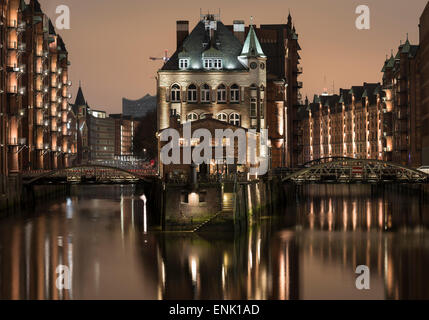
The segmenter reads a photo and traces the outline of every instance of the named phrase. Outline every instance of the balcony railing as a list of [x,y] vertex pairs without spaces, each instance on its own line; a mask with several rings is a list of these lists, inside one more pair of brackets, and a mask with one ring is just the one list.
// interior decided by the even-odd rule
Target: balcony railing
[[25,138],[20,138],[14,137],[9,140],[9,145],[14,146],[22,146],[26,145],[27,141],[27,139]]
[[12,41],[14,42],[8,42],[8,47],[6,47],[10,50],[16,50],[18,49],[18,45],[16,41]]

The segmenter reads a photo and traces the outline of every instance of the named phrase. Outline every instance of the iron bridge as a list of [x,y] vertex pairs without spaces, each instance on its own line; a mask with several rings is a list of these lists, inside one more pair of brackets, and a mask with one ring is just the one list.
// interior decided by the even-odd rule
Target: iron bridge
[[24,184],[30,185],[35,184],[42,184],[46,183],[53,184],[77,184],[81,183],[92,184],[133,184],[143,182],[152,182],[156,177],[156,173],[151,170],[141,169],[143,170],[129,170],[113,167],[97,165],[86,165],[50,171],[28,173],[24,175]]
[[352,183],[356,182],[369,183],[389,182],[402,183],[427,183],[429,176],[426,174],[417,170],[396,164],[379,160],[359,159],[340,157],[329,157],[312,161],[305,164],[302,169],[290,174],[283,179],[284,182],[307,183]]

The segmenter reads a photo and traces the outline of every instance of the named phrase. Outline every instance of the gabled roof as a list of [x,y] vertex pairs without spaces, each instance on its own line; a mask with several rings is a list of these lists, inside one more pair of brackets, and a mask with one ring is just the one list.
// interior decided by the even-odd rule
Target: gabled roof
[[210,30],[206,29],[204,21],[200,21],[184,41],[182,47],[174,53],[167,63],[161,68],[162,71],[171,70],[179,70],[179,58],[188,58],[189,60],[190,70],[204,70],[202,62],[203,56],[208,56],[213,57],[217,54],[219,54],[223,61],[223,66],[228,70],[247,70],[247,67],[242,64],[238,59],[242,51],[242,44],[226,26],[220,21],[216,21],[216,29],[212,31],[212,39],[210,36]]
[[265,55],[263,51],[254,29],[253,25],[251,25],[246,40],[245,40],[241,54],[241,56],[252,57],[265,57]]
[[356,99],[361,99],[364,91],[364,87],[360,86],[352,86],[351,91],[350,89],[350,94],[355,96]]

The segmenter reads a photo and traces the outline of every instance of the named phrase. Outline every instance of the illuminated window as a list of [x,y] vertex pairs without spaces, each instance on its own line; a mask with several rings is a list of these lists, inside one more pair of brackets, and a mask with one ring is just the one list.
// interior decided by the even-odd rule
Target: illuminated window
[[251,99],[250,108],[250,117],[255,118],[257,117],[257,100],[254,98]]
[[240,115],[236,113],[232,113],[230,116],[229,123],[236,126],[240,126]]
[[222,69],[222,59],[214,59],[213,61],[213,65],[215,69]]
[[193,84],[188,87],[188,102],[197,102],[197,87]]
[[181,94],[179,85],[176,84],[172,86],[171,91],[171,101],[174,102],[180,102],[181,100]]
[[204,59],[204,68],[207,69],[212,69],[213,67],[213,60],[211,59]]
[[223,63],[222,64],[222,59],[204,59],[203,61],[205,70],[206,69],[222,69]]
[[218,113],[217,119],[221,121],[227,122],[228,120],[228,115],[224,113],[220,113],[219,115]]
[[227,99],[226,98],[226,89],[225,85],[222,84],[218,87],[217,92],[217,97],[218,103],[225,103]]
[[199,120],[198,119],[198,115],[195,113],[191,113],[187,116],[187,120],[192,122],[193,121]]
[[205,103],[209,103],[211,98],[210,87],[206,84],[204,84],[201,89],[201,102]]
[[233,85],[232,85],[230,90],[231,96],[231,102],[236,103],[238,103],[240,98],[239,91],[239,86],[235,84]]
[[189,65],[189,59],[179,59],[179,68],[183,70],[188,69]]

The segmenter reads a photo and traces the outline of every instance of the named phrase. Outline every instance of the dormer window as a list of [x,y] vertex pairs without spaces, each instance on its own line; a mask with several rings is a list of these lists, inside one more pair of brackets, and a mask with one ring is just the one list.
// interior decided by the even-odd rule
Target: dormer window
[[208,58],[204,59],[204,68],[207,69],[215,69],[219,70],[222,69],[223,63],[222,64],[222,59],[214,58],[206,59]]
[[215,69],[222,69],[222,59],[213,59],[213,64]]
[[211,59],[204,59],[204,68],[207,69],[212,69],[213,67],[213,60]]
[[189,59],[179,59],[179,67],[181,70],[185,70],[189,68]]

